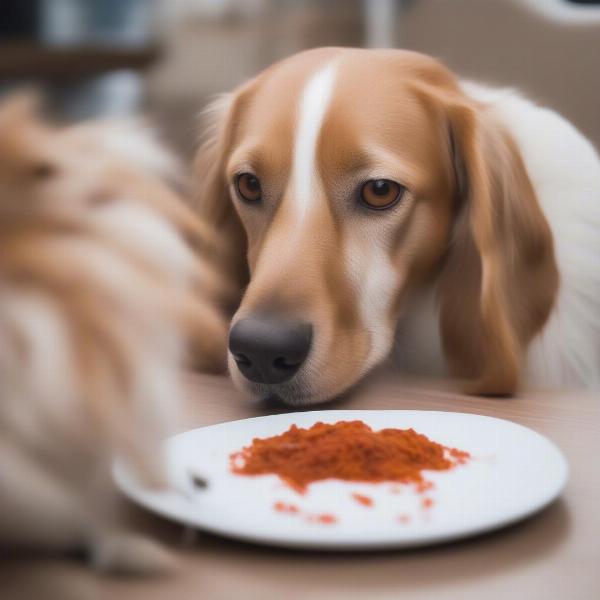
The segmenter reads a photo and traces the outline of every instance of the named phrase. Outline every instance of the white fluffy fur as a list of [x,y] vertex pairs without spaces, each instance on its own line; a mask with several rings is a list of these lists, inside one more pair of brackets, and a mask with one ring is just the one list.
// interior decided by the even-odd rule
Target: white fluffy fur
[[125,198],[118,198],[108,203],[98,207],[94,211],[93,225],[120,243],[125,248],[139,257],[154,268],[159,270],[176,286],[182,289],[187,286],[197,270],[197,262],[182,238],[172,225],[137,200]]
[[[175,428],[182,396],[179,371],[183,353],[180,325],[169,311],[176,291],[185,289],[197,268],[194,255],[173,226],[140,198],[118,198],[76,211],[79,198],[68,196],[73,201],[72,220],[90,235],[63,236],[52,233],[38,249],[90,292],[87,309],[97,315],[111,314],[106,331],[111,342],[98,340],[93,360],[101,382],[93,394],[83,389],[75,364],[76,340],[87,335],[78,329],[86,318],[41,278],[29,275],[29,287],[0,276],[0,499],[0,545],[25,545],[57,551],[85,548],[98,569],[139,573],[156,572],[173,567],[173,558],[161,546],[147,539],[119,529],[112,513],[114,494],[110,478],[110,465],[114,454],[120,454],[148,485],[165,484],[158,441]],[[113,157],[131,166],[163,176],[174,176],[178,171],[177,162],[139,125],[89,123],[73,128],[67,133],[85,146],[103,150],[82,155],[82,160],[97,161]],[[79,176],[76,169],[61,173],[62,177]],[[126,370],[126,392],[123,387],[120,368]],[[51,210],[31,217],[43,220]]]
[[[488,88],[465,81],[463,87],[466,93],[485,103],[511,134],[519,147],[539,202],[552,231],[560,277],[560,288],[556,304],[543,330],[531,343],[526,358],[525,385],[543,388],[585,388],[600,389],[600,158],[591,143],[566,120],[554,111],[536,105],[512,90]],[[406,313],[399,328],[398,361],[403,370],[425,372],[423,365],[432,364],[436,375],[444,371],[438,330],[429,326],[437,321],[437,309],[431,298],[427,302],[420,301]],[[402,356],[400,348],[411,348],[411,356]]]
[[348,251],[345,258],[346,270],[358,293],[359,301],[359,309],[362,322],[369,332],[370,342],[369,354],[363,368],[365,372],[384,357],[388,353],[393,342],[393,336],[390,332],[389,324],[385,320],[390,311],[390,306],[394,296],[397,286],[391,283],[399,279],[396,269],[392,265],[384,247],[378,246],[376,240],[371,236],[365,235],[363,239],[347,245]]
[[[180,348],[173,326],[166,320],[157,303],[147,301],[147,294],[156,292],[153,286],[147,290],[135,269],[123,264],[120,256],[95,245],[88,247],[75,242],[64,246],[65,253],[77,252],[83,264],[94,273],[95,282],[81,282],[85,285],[113,287],[112,297],[120,310],[114,316],[114,327],[120,330],[128,358],[129,398],[121,399],[109,375],[105,381],[105,391],[115,395],[104,400],[113,406],[95,419],[82,401],[74,367],[73,324],[68,313],[51,291],[31,293],[5,286],[0,303],[0,394],[3,402],[0,417],[0,495],[4,501],[0,517],[0,540],[4,543],[43,547],[52,550],[67,550],[77,547],[86,548],[98,568],[144,572],[165,568],[169,561],[166,552],[147,540],[118,531],[112,520],[109,469],[112,452],[121,453],[152,482],[161,481],[161,463],[156,448],[159,438],[171,430],[180,396],[177,368]],[[10,343],[13,332],[18,335],[25,350],[25,362],[22,349]],[[138,545],[142,554],[128,556]],[[115,412],[115,405],[122,403],[122,408]]]
[[181,177],[183,172],[181,165],[173,153],[167,150],[160,141],[154,128],[141,119],[92,121],[70,127],[68,134],[74,138],[78,138],[86,142],[91,140],[100,153],[113,159],[121,160],[127,164],[167,179],[177,179]]

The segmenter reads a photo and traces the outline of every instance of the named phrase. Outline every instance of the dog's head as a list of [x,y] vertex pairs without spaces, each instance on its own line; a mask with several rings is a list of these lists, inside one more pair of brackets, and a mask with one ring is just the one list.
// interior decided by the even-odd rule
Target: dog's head
[[453,75],[434,59],[404,51],[373,51],[329,48],[304,52],[273,66],[231,94],[220,99],[208,110],[211,127],[197,160],[200,191],[200,209],[204,217],[227,240],[229,250],[221,255],[222,267],[238,285],[242,296],[230,330],[230,369],[236,384],[259,396],[275,395],[292,404],[327,400],[350,386],[389,352],[402,306],[410,292],[434,281],[437,286],[442,339],[452,372],[472,380],[471,390],[479,393],[512,394],[518,382],[522,350],[548,317],[557,283],[551,235],[514,142],[489,113],[464,94]]

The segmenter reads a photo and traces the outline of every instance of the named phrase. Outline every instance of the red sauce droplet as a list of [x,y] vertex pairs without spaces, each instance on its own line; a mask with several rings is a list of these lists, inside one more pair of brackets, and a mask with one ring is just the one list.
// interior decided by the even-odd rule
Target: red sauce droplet
[[416,488],[417,493],[423,493],[432,489],[435,487],[432,481],[423,480],[422,482],[417,483]]
[[433,506],[434,502],[432,498],[427,497],[423,499],[421,504],[423,509],[429,509]]
[[374,503],[373,499],[371,497],[361,494],[357,493],[353,493],[352,495],[353,499],[359,503],[360,504],[366,507],[372,507]]
[[410,515],[406,514],[402,514],[398,516],[398,522],[405,524],[409,523],[411,519],[410,520]]
[[274,504],[273,508],[278,512],[286,513],[291,514],[295,514],[299,513],[299,509],[296,505],[292,504],[287,504],[283,502],[279,501]]
[[326,513],[321,514],[311,515],[309,518],[310,521],[328,525],[337,523],[337,519],[334,515]]

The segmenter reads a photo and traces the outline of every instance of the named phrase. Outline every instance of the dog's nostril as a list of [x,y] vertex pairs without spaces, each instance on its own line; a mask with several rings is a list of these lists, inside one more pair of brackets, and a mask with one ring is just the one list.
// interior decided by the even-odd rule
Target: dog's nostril
[[276,357],[273,362],[273,366],[278,369],[283,370],[296,369],[302,363],[297,361],[292,361],[291,359],[284,357]]
[[240,353],[236,353],[235,355],[234,353],[234,359],[238,365],[250,366],[252,365],[252,361],[244,354]]

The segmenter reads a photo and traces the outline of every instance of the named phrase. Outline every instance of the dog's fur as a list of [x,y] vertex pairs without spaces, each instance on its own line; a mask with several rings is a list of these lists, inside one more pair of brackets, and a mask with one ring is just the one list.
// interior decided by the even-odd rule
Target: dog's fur
[[226,323],[219,307],[229,294],[216,270],[198,254],[216,242],[174,191],[171,183],[181,180],[180,166],[141,123],[90,123],[66,127],[51,126],[38,116],[35,102],[28,96],[16,96],[0,104],[0,499],[0,545],[46,548],[53,551],[83,549],[98,568],[131,572],[154,572],[172,565],[168,553],[149,540],[118,529],[111,512],[114,493],[109,473],[112,456],[119,454],[147,485],[165,485],[157,442],[175,427],[182,397],[178,375],[185,359],[205,370],[215,370],[224,364]]
[[[224,236],[229,248],[219,255],[223,271],[235,280],[243,297],[232,322],[254,313],[267,312],[313,323],[313,346],[306,362],[290,381],[277,385],[255,384],[244,379],[230,355],[230,368],[235,384],[257,396],[275,395],[290,403],[310,403],[328,399],[348,388],[393,351],[401,371],[450,375],[464,380],[464,388],[475,394],[506,395],[515,393],[519,386],[600,386],[600,160],[589,142],[557,113],[539,107],[510,90],[494,90],[460,81],[435,59],[407,51],[326,48],[307,51],[276,64],[231,93],[217,100],[207,112],[207,138],[198,155],[199,208],[205,222]],[[371,211],[360,205],[356,196],[363,181],[382,178],[397,181],[407,188],[401,201],[389,211]],[[235,176],[246,171],[260,178],[263,197],[259,204],[241,202],[233,183]]]

